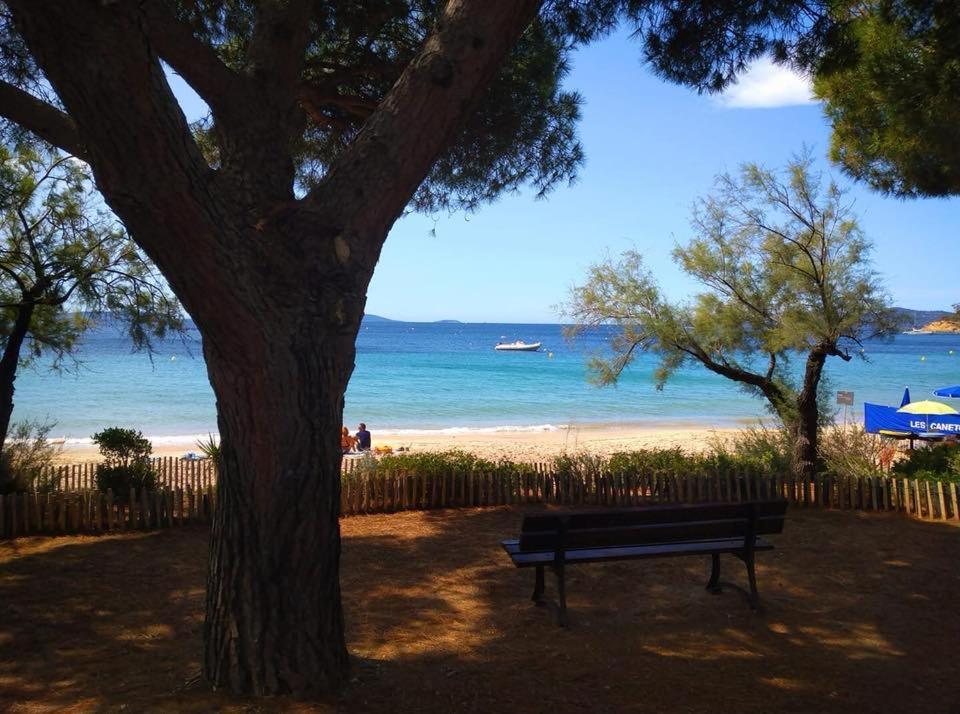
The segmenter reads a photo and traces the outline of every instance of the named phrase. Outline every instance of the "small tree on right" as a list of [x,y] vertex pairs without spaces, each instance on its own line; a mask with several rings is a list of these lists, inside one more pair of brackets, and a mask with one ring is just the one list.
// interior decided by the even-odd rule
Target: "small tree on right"
[[[612,355],[594,357],[590,364],[592,376],[600,384],[614,383],[639,352],[650,352],[660,357],[655,379],[659,390],[680,367],[693,362],[736,382],[749,392],[763,397],[793,436],[792,469],[804,479],[815,475],[822,413],[818,400],[825,363],[829,356],[851,361],[863,341],[897,329],[887,294],[870,262],[871,245],[858,226],[841,189],[832,182],[825,185],[808,155],[794,159],[781,174],[748,163],[737,176],[723,175],[717,178],[715,194],[696,202],[692,222],[695,238],[673,251],[677,265],[707,288],[684,304],[667,301],[653,275],[644,268],[641,255],[634,250],[591,267],[585,284],[574,288],[563,312],[575,323],[567,332],[571,337],[588,328],[610,323],[621,328],[610,344]],[[799,369],[791,369],[791,361],[804,360]]]

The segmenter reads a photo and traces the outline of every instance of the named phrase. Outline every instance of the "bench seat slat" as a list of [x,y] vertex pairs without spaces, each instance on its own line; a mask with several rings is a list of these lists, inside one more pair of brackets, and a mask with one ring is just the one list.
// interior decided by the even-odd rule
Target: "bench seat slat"
[[[527,514],[523,523],[523,531],[555,530],[561,519],[566,520],[571,529],[590,528],[615,528],[627,525],[669,523],[680,523],[692,521],[742,519],[748,516],[747,503],[696,503],[692,504],[669,504],[637,507],[607,511],[602,510],[560,513]],[[782,521],[786,511],[786,502],[781,499],[766,501],[756,501],[749,504],[758,521]]]
[[[736,519],[709,519],[692,521],[647,523],[622,523],[614,527],[593,526],[589,527],[571,527],[565,532],[564,541],[568,549],[625,545],[639,545],[700,540],[745,537],[750,527],[749,518]],[[521,550],[535,552],[551,549],[558,540],[559,530],[534,530],[524,529],[520,537]],[[759,518],[755,534],[777,533],[782,530],[783,516],[775,518],[776,523],[769,523]]]
[[[605,561],[719,553],[738,553],[744,551],[744,538],[713,539],[631,546],[617,546],[601,548],[586,548],[566,550],[564,554],[564,562],[568,564]],[[502,545],[517,567],[526,567],[552,564],[555,557],[554,551],[525,552],[520,551],[519,540],[503,540]],[[773,544],[761,538],[755,540],[754,550],[770,550],[774,548]]]

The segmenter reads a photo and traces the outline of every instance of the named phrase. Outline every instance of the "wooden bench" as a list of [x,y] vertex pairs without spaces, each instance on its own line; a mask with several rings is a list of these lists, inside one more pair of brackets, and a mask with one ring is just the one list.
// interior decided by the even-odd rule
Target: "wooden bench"
[[516,566],[537,568],[532,600],[539,605],[544,603],[544,567],[550,567],[556,575],[559,600],[559,625],[566,626],[565,570],[567,566],[587,563],[646,558],[711,555],[712,567],[706,590],[716,593],[720,591],[720,554],[731,554],[744,561],[749,579],[751,609],[756,609],[758,602],[754,558],[756,551],[771,550],[774,546],[759,536],[782,532],[787,504],[784,500],[738,503],[662,505],[627,509],[533,514],[524,517],[519,539],[502,541],[502,545]]

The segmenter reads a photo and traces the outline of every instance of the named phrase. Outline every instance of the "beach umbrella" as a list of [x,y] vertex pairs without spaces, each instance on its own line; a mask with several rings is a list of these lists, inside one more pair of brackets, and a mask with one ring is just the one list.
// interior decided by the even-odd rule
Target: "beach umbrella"
[[917,402],[912,402],[898,409],[898,413],[912,414],[920,416],[923,416],[928,429],[929,429],[930,417],[937,415],[955,415],[960,414],[957,410],[945,404],[930,400],[925,400]]
[[950,386],[937,389],[932,393],[936,396],[949,398],[960,399],[960,385],[953,386]]
[[900,407],[903,407],[909,404],[911,400],[910,397],[909,389],[907,386],[904,391]]
[[945,415],[949,414],[954,415],[960,414],[956,409],[940,402],[929,400],[922,400],[924,401],[912,402],[898,409],[898,413],[902,413],[922,415]]

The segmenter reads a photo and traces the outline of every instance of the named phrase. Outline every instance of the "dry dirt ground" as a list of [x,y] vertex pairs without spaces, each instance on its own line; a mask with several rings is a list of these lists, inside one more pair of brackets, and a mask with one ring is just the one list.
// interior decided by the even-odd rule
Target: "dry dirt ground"
[[[502,508],[353,517],[344,520],[343,589],[354,678],[337,701],[300,703],[283,698],[250,700],[208,691],[199,679],[207,533],[203,528],[103,537],[34,538],[0,544],[0,709],[11,711],[193,711],[502,712],[960,712],[960,528],[873,514],[791,511],[776,551],[759,555],[759,581],[764,610],[753,614],[737,589],[713,596],[704,591],[707,558],[686,558],[580,566],[569,570],[570,630],[557,629],[550,609],[531,607],[532,572],[513,569],[497,542],[517,532],[522,510]],[[743,569],[732,557],[725,565],[725,579],[743,584]]]

